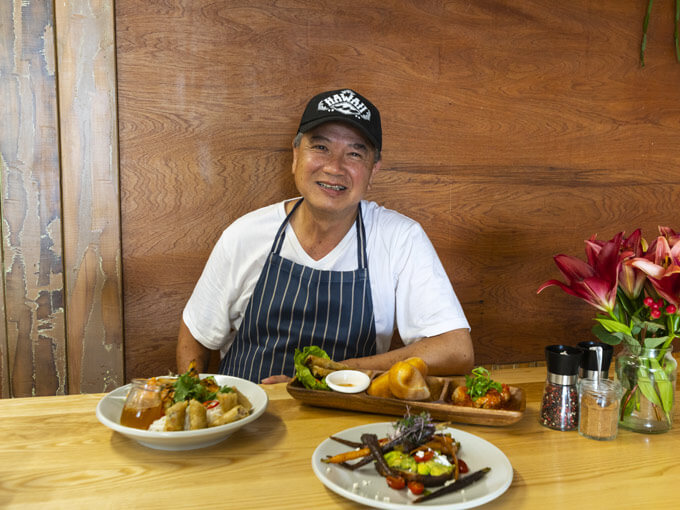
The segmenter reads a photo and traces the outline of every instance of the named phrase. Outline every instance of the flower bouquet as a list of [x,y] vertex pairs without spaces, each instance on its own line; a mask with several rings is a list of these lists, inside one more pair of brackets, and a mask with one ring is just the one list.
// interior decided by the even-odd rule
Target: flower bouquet
[[608,241],[597,240],[595,235],[586,241],[586,261],[570,256],[561,254],[554,257],[556,265],[567,280],[566,284],[557,280],[549,280],[539,287],[538,293],[551,286],[558,286],[569,294],[583,299],[598,310],[592,332],[602,341],[611,345],[623,343],[624,349],[616,359],[616,373],[625,391],[621,403],[620,425],[636,431],[663,432],[671,428],[677,363],[671,354],[673,339],[680,335],[680,235],[667,227],[659,227],[660,235],[649,244],[644,240],[640,228],[627,237],[621,232]]

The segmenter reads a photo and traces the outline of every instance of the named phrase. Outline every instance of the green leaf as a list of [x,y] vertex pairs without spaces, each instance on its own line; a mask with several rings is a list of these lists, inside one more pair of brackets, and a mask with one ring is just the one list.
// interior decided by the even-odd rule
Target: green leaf
[[608,331],[600,324],[596,324],[591,330],[594,335],[601,341],[610,345],[618,345],[623,339],[619,336],[614,335]]
[[646,321],[642,321],[636,318],[634,318],[635,325],[641,329],[646,329],[648,333],[654,333],[658,331],[665,331],[665,325],[654,322]]
[[665,337],[649,337],[645,338],[644,342],[644,346],[647,348],[656,348],[664,343],[668,338],[668,336],[663,336]]
[[668,417],[669,416],[673,405],[673,386],[666,372],[662,367],[656,358],[649,358],[650,368],[654,376],[655,381],[658,388],[658,393],[661,399],[661,406]]
[[601,324],[607,331],[612,332],[619,332],[631,335],[631,327],[627,325],[617,321],[609,319],[599,318],[594,319]]
[[[204,402],[215,398],[216,393],[210,391],[202,384],[199,378],[191,375],[191,370],[190,370],[179,376],[174,384],[174,402],[177,402],[194,399],[200,402]],[[206,377],[204,381],[208,382],[210,381],[214,382],[214,378],[210,377]]]
[[646,374],[646,369],[639,368],[638,371],[638,385],[642,392],[645,397],[651,402],[659,407],[663,407],[660,399],[657,393],[653,383],[650,379]]

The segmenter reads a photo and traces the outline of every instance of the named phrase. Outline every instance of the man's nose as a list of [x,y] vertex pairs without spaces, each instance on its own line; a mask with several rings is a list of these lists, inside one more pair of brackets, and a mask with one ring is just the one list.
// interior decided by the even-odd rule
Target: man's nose
[[344,154],[340,153],[341,154],[331,154],[328,158],[325,163],[324,169],[329,172],[336,173],[342,172],[345,164],[345,159]]

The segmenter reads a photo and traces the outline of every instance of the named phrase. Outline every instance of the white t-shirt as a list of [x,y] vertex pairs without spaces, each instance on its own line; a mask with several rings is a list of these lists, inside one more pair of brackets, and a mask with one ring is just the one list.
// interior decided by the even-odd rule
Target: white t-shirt
[[[456,329],[470,327],[445,271],[427,235],[417,222],[373,202],[362,201],[361,206],[367,241],[367,254],[376,328],[376,352],[380,353],[388,351],[396,323],[400,336],[405,344]],[[223,357],[232,344],[277,232],[286,216],[284,201],[247,213],[231,224],[221,235],[183,312],[183,319],[193,336],[207,348],[220,350]],[[352,227],[338,245],[321,260],[314,260],[303,249],[289,223],[280,255],[299,264],[322,270],[350,271],[358,268],[356,228]]]

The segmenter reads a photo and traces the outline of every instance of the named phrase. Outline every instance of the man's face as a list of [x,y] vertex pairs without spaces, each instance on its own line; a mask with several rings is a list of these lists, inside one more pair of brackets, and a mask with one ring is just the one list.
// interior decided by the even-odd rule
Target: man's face
[[292,170],[297,188],[309,206],[323,213],[354,214],[357,204],[365,195],[373,176],[380,166],[380,162],[374,162],[375,151],[359,130],[347,124],[339,122],[327,122],[305,133],[298,147],[293,149],[293,159]]

